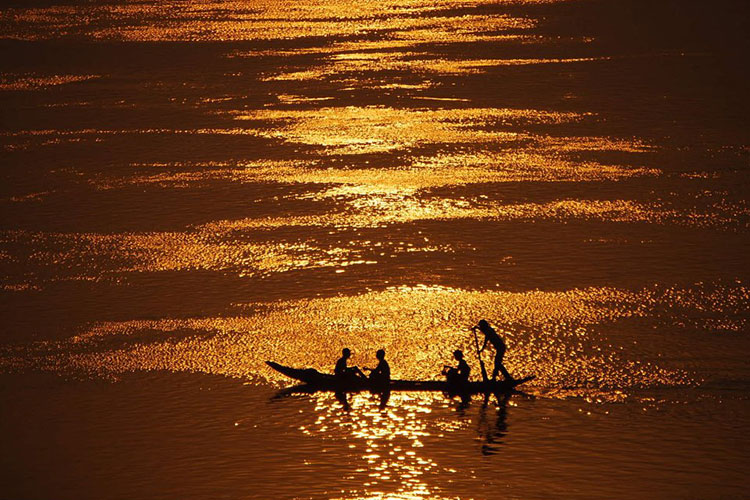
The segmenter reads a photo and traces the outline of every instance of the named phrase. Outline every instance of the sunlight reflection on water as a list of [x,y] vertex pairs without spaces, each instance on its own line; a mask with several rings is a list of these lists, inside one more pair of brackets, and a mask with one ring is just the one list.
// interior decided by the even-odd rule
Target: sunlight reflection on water
[[[145,1],[6,3],[0,14],[3,181],[0,187],[0,303],[6,339],[0,345],[4,419],[10,422],[0,483],[21,484],[7,497],[116,498],[346,498],[639,497],[659,491],[671,498],[743,492],[747,402],[747,335],[750,318],[746,246],[750,224],[741,47],[744,36],[724,2],[652,2],[645,11],[626,2],[536,0]],[[394,392],[384,409],[373,394],[353,394],[345,403],[330,394],[270,396],[291,381],[266,366],[265,360],[330,372],[342,347],[353,349],[353,364],[372,366],[375,349],[385,348],[395,378],[435,380],[454,349],[462,348],[477,379],[480,372],[468,326],[487,317],[509,344],[505,362],[513,375],[538,377],[510,400],[465,405],[442,394]],[[26,376],[39,371],[55,375],[33,385]]]
[[[744,287],[685,290],[649,290],[633,293],[612,289],[574,290],[562,293],[538,292],[473,292],[433,286],[401,287],[359,296],[238,306],[256,309],[263,307],[265,312],[248,316],[101,323],[65,342],[48,344],[33,355],[35,365],[46,370],[99,374],[108,376],[143,370],[160,370],[197,372],[281,383],[287,380],[264,365],[265,360],[281,360],[296,367],[312,367],[328,373],[341,347],[348,346],[355,352],[354,363],[365,365],[371,362],[372,353],[379,348],[387,349],[395,378],[433,379],[456,347],[472,352],[470,337],[459,325],[469,325],[479,317],[489,317],[511,346],[506,362],[512,373],[538,375],[528,390],[550,397],[584,396],[598,400],[620,401],[636,388],[694,383],[691,376],[679,369],[661,367],[655,362],[640,361],[632,354],[634,347],[625,337],[615,341],[602,339],[601,327],[635,319],[670,324],[683,310],[702,310],[710,304],[724,303],[728,315],[740,314],[749,291]],[[711,320],[694,326],[708,329]],[[742,328],[742,320],[733,328]]]

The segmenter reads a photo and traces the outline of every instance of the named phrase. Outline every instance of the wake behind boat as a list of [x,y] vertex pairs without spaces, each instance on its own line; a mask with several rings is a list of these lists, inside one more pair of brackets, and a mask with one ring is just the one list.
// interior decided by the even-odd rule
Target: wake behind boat
[[390,380],[387,387],[366,379],[353,379],[343,380],[331,374],[322,373],[312,368],[305,369],[289,367],[270,361],[265,361],[268,366],[281,373],[304,384],[297,388],[302,392],[330,391],[339,392],[355,392],[370,390],[375,392],[388,390],[393,391],[437,391],[454,393],[471,394],[483,393],[487,394],[498,393],[508,393],[514,391],[516,387],[535,378],[534,375],[510,381],[481,381],[458,383],[450,383],[446,381],[434,380],[421,381],[417,380]]

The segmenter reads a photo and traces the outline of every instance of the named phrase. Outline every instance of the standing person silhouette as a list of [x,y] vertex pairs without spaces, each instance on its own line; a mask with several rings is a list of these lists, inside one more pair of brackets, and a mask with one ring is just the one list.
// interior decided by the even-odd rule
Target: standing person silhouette
[[506,349],[506,346],[503,340],[485,319],[479,321],[478,325],[472,327],[472,331],[478,329],[484,334],[485,338],[483,345],[480,349],[480,353],[484,350],[488,342],[492,344],[496,352],[494,363],[494,367],[491,379],[494,382],[499,371],[503,376],[506,381],[514,381],[513,377],[507,371],[503,364],[503,360]]

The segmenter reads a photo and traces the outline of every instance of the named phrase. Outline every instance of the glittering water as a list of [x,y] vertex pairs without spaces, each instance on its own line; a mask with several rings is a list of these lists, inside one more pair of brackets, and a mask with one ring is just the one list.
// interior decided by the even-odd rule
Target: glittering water
[[[6,2],[0,9],[0,159],[0,270],[2,439],[2,498],[552,498],[717,497],[747,494],[750,294],[746,64],[746,8],[738,2],[511,0],[324,2]],[[351,395],[345,405],[332,394],[275,395],[291,382],[265,365],[266,360],[330,371],[342,347],[351,347],[357,365],[373,366],[374,350],[385,347],[395,378],[434,379],[457,347],[466,351],[476,377],[479,371],[468,326],[487,318],[508,342],[506,365],[513,374],[538,377],[509,399],[463,402],[435,393],[393,393],[386,404],[371,394]]]

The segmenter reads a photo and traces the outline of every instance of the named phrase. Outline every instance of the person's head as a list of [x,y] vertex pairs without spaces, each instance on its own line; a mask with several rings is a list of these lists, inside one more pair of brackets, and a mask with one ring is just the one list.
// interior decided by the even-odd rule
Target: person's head
[[385,357],[385,352],[383,349],[379,349],[376,353],[376,358],[379,360],[383,360]]
[[484,332],[488,330],[489,328],[489,323],[485,320],[483,319],[479,321],[478,326],[480,330]]
[[453,354],[455,359],[460,361],[461,360],[463,359],[463,352],[460,350],[455,350]]
[[349,358],[351,355],[351,353],[350,349],[346,348],[345,347],[342,351],[342,356],[345,358]]

